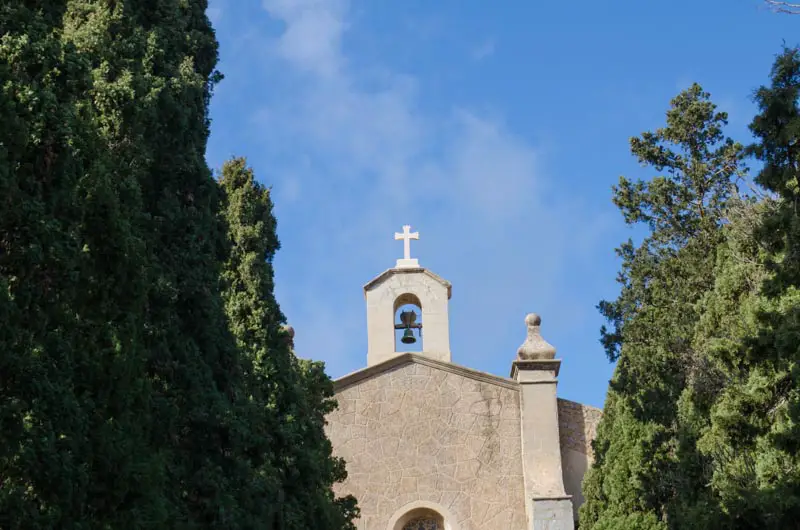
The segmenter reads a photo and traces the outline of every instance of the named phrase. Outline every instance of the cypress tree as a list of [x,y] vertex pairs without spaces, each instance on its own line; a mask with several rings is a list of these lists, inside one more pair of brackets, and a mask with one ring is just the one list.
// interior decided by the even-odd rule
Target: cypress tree
[[269,190],[259,184],[243,158],[228,161],[222,168],[220,183],[226,197],[225,216],[232,249],[223,271],[224,295],[229,322],[243,356],[243,369],[246,374],[246,391],[255,420],[252,425],[252,454],[267,456],[255,463],[265,496],[279,501],[269,507],[271,511],[262,515],[264,521],[271,521],[275,529],[298,530],[313,528],[335,530],[355,529],[351,521],[357,514],[353,498],[335,498],[331,487],[346,478],[343,460],[332,457],[332,447],[324,432],[325,416],[334,409],[333,387],[322,363],[299,360],[294,356],[284,325],[285,319],[274,296],[274,276],[272,260],[279,246]]
[[91,60],[93,84],[89,102],[96,111],[95,125],[116,164],[112,173],[135,180],[143,214],[136,221],[136,229],[144,241],[143,258],[148,269],[140,339],[144,354],[143,361],[151,391],[148,435],[150,448],[163,459],[165,475],[161,493],[167,508],[165,519],[169,527],[234,527],[240,514],[238,499],[248,478],[247,466],[243,466],[237,449],[239,440],[247,436],[247,424],[239,421],[238,391],[241,376],[235,344],[227,327],[220,290],[220,265],[227,252],[225,227],[218,215],[221,195],[204,158],[209,129],[207,109],[212,87],[216,80],[217,42],[205,13],[207,1],[137,0],[122,2],[69,1],[65,17],[64,37]]
[[[705,386],[696,388],[688,388],[681,402],[683,423],[694,428],[698,448],[705,464],[704,483],[700,485],[705,502],[689,506],[686,528],[723,528],[727,529],[770,528],[766,523],[771,509],[757,503],[743,502],[733,493],[738,492],[752,469],[754,452],[742,450],[725,432],[733,424],[745,424],[731,414],[730,404],[746,389],[751,366],[743,352],[759,331],[758,313],[763,302],[761,293],[763,284],[768,275],[765,265],[766,254],[753,234],[776,204],[770,200],[733,200],[728,210],[728,222],[723,228],[724,242],[718,247],[714,287],[699,304],[700,317],[694,341],[696,349],[704,353]],[[746,432],[742,431],[734,434],[737,439]],[[759,421],[770,420],[762,416]]]
[[0,190],[4,202],[0,219],[1,304],[3,396],[0,511],[17,527],[237,527],[240,495],[252,475],[237,449],[249,426],[241,417],[237,385],[241,384],[238,355],[224,315],[219,282],[220,266],[227,250],[224,224],[219,218],[219,190],[203,159],[208,132],[207,105],[215,75],[216,41],[205,14],[206,2],[170,0],[117,2],[47,1],[33,9],[25,2],[5,2],[0,10],[3,95],[0,158]]
[[[738,254],[729,258],[720,272],[720,283],[736,296],[723,292],[708,309],[712,316],[707,333],[712,342],[711,355],[729,382],[715,401],[710,411],[710,424],[701,442],[702,449],[713,458],[712,486],[718,496],[721,509],[740,528],[793,528],[800,519],[800,331],[800,219],[798,215],[800,160],[798,145],[800,137],[800,50],[787,48],[777,58],[772,69],[771,84],[756,90],[755,100],[761,110],[750,125],[757,142],[748,149],[764,165],[754,180],[770,193],[759,206],[759,215],[752,223],[747,238],[740,238]],[[718,307],[731,298],[739,302],[723,311]],[[731,316],[726,321],[718,316],[727,314]]]
[[271,256],[278,247],[268,194],[240,179],[225,180],[227,195],[212,177],[204,158],[208,129],[208,103],[217,74],[217,46],[203,0],[47,1],[36,3],[8,0],[0,9],[0,288],[0,528],[350,528],[355,509],[352,499],[335,499],[331,486],[345,475],[342,462],[333,458],[323,430],[325,414],[333,408],[332,387],[320,364],[298,361],[290,352],[279,329],[283,319],[272,294]]
[[78,528],[126,526],[133,514],[143,521],[162,521],[166,510],[160,496],[164,461],[149,448],[148,424],[149,393],[139,336],[144,324],[146,262],[142,257],[145,244],[137,229],[141,211],[136,182],[130,175],[119,172],[96,125],[99,113],[87,96],[93,88],[92,61],[66,37],[65,17],[70,7],[66,1],[31,3],[12,0],[0,6],[0,168],[0,350],[0,392],[3,397],[0,414],[0,526],[11,528]]
[[725,220],[726,206],[735,189],[733,179],[742,175],[742,147],[722,134],[728,116],[716,110],[708,95],[697,84],[675,97],[667,114],[667,126],[631,140],[632,151],[641,163],[651,166],[661,174],[648,181],[633,182],[623,177],[614,190],[614,200],[628,224],[643,223],[650,231],[638,247],[630,240],[617,250],[623,262],[619,278],[622,289],[617,300],[600,302],[599,309],[613,327],[602,330],[602,341],[611,360],[618,360],[594,446],[595,461],[584,481],[585,504],[581,507],[581,527],[593,529],[643,529],[684,528],[695,514],[685,508],[706,503],[704,457],[696,449],[697,427],[682,421],[682,399],[687,388],[711,388],[710,373],[703,369],[705,357],[693,345],[699,300],[713,287],[716,250],[722,240],[720,227]]

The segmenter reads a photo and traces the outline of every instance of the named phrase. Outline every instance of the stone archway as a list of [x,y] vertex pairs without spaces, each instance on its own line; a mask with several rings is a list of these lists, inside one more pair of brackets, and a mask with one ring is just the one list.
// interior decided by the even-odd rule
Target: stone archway
[[437,503],[426,501],[415,501],[404,506],[397,510],[388,523],[387,530],[460,530],[452,514],[445,508]]
[[[423,306],[419,297],[412,293],[406,292],[398,296],[393,303],[393,325],[395,329],[395,353],[401,353],[409,351],[418,352],[424,350],[423,344],[422,323],[421,319],[423,311]],[[416,342],[412,348],[400,343],[401,338],[404,330],[397,327],[402,320],[401,313],[412,310],[415,314],[415,321],[414,325],[419,327],[415,327],[411,334],[415,336]]]

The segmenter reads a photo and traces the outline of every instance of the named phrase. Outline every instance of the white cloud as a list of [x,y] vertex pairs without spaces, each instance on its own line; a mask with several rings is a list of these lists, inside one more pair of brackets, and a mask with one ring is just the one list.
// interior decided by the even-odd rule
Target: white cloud
[[479,45],[475,47],[472,51],[472,56],[474,60],[479,61],[488,57],[494,54],[496,46],[494,39],[487,39]]
[[[523,204],[522,193],[536,180],[533,148],[518,140],[498,122],[463,108],[448,116],[431,117],[420,114],[417,103],[418,93],[416,80],[410,76],[384,71],[354,72],[346,67],[348,62],[343,52],[342,37],[348,26],[346,4],[340,1],[304,0],[265,0],[264,6],[272,17],[283,21],[285,28],[277,43],[282,59],[297,72],[311,75],[311,79],[298,79],[293,97],[268,111],[276,122],[269,127],[283,138],[277,141],[309,147],[318,160],[342,171],[344,177],[355,179],[367,175],[376,197],[390,198],[396,208],[406,207],[410,199],[423,191],[453,201],[463,200],[489,217],[497,215],[504,217],[519,211]],[[367,83],[378,88],[362,88]]]
[[225,11],[223,5],[226,0],[210,0],[209,4],[206,10],[206,13],[209,19],[214,26],[218,26],[222,20],[224,12]]
[[[283,182],[276,184],[277,196],[296,201],[291,207],[295,216],[303,216],[304,257],[310,264],[291,264],[293,268],[309,267],[301,294],[294,285],[290,296],[279,296],[282,305],[296,330],[300,354],[337,361],[335,375],[363,365],[366,352],[352,350],[355,336],[364,334],[363,298],[347,273],[357,263],[376,274],[393,263],[370,242],[385,241],[401,224],[410,223],[422,231],[422,245],[433,243],[438,262],[460,264],[450,274],[470,279],[468,301],[487,308],[506,304],[508,297],[555,299],[552,283],[535,281],[536,275],[557,274],[567,245],[594,243],[570,236],[586,218],[549,194],[539,151],[507,128],[500,118],[463,107],[440,115],[421,110],[423,88],[414,76],[391,71],[384,65],[353,66],[356,58],[347,54],[346,33],[352,26],[345,0],[264,0],[263,5],[271,17],[285,26],[272,45],[278,52],[272,73],[292,80],[268,108],[253,114],[260,123],[265,150],[288,161]],[[471,311],[459,325],[465,329],[507,327],[508,314],[498,311]],[[478,50],[483,58],[494,49],[491,41]],[[342,300],[323,293],[351,292]],[[279,215],[281,225],[292,221]],[[513,318],[522,322],[523,313]]]
[[263,5],[273,18],[280,19],[286,23],[286,28],[279,42],[279,53],[295,67],[315,75],[326,77],[336,76],[342,67],[343,58],[339,51],[344,28],[345,2],[337,0],[264,0]]

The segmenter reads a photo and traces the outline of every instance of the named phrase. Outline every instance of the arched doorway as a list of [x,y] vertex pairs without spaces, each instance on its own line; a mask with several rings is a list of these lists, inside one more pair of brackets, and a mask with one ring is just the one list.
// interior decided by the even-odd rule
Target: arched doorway
[[387,530],[459,530],[454,518],[447,509],[435,503],[426,501],[417,501],[408,504],[397,510],[387,525]]

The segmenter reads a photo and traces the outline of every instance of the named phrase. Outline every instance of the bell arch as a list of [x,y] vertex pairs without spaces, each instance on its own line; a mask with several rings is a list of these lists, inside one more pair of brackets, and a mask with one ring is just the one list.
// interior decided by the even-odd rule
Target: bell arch
[[[395,324],[400,323],[397,311],[407,301],[420,308],[415,319],[417,323],[424,323],[424,347],[415,352],[442,361],[449,362],[451,357],[450,353],[448,311],[448,303],[451,293],[450,284],[424,268],[396,268],[388,270],[375,278],[364,286],[367,314],[367,337],[368,341],[367,364],[371,366],[403,353],[397,347],[397,328]],[[419,337],[419,327],[413,329],[415,337]]]
[[419,298],[414,294],[409,292],[405,292],[396,297],[394,304],[394,310],[396,313],[398,309],[405,305],[412,305],[416,306],[420,309],[422,309],[422,303]]
[[[395,331],[395,352],[399,353],[408,352],[420,352],[424,350],[423,343],[423,339],[422,316],[424,313],[422,301],[414,293],[406,292],[396,297],[393,306],[393,324]],[[408,342],[409,337],[412,342]],[[414,313],[409,315],[410,312]]]
[[404,506],[397,510],[387,524],[386,530],[460,530],[453,515],[444,507],[437,503],[428,501],[415,501]]

